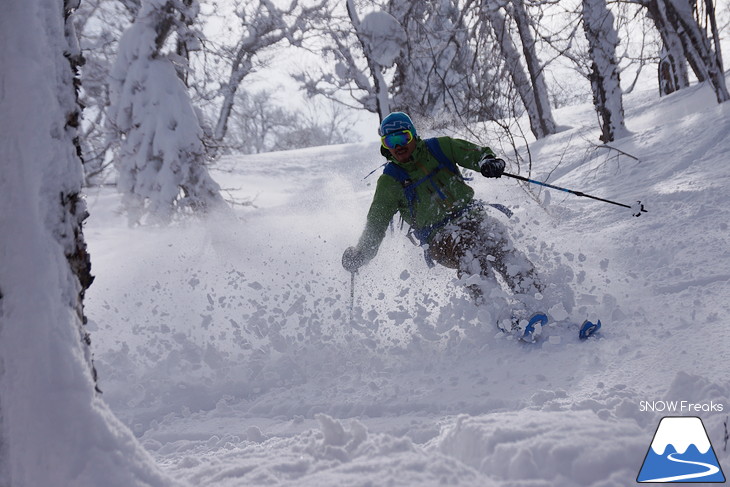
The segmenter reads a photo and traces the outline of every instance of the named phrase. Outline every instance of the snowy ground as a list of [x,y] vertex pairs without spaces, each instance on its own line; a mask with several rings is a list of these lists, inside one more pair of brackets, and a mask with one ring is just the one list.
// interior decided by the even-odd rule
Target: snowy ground
[[539,193],[544,209],[509,179],[473,181],[480,198],[509,205],[516,213],[511,222],[518,242],[543,266],[569,265],[578,302],[572,320],[602,319],[601,336],[579,343],[576,328],[563,323],[545,330],[545,340],[530,346],[505,339],[466,298],[449,270],[426,268],[420,252],[398,231],[385,241],[377,258],[357,276],[355,320],[348,320],[350,279],[339,263],[342,251],[359,237],[376,176],[361,178],[381,163],[375,142],[224,159],[213,176],[237,199],[254,197],[255,208],[236,207],[236,218],[186,222],[169,228],[128,228],[118,209],[120,197],[107,188],[87,195],[92,216],[86,229],[97,279],[88,294],[87,311],[103,396],[171,477],[194,486],[325,485],[626,486],[634,483],[660,418],[672,413],[644,411],[645,401],[683,401],[723,411],[676,411],[701,417],[727,476],[730,460],[724,423],[730,412],[730,243],[730,183],[730,104],[718,106],[709,90],[695,89],[657,101],[653,94],[642,93],[627,100],[627,125],[634,135],[612,145],[640,160],[593,146],[595,116],[587,105],[557,113],[558,123],[571,128],[530,147],[539,179],[551,174],[550,182],[630,204],[640,197],[650,211],[635,219],[628,210],[554,191]]

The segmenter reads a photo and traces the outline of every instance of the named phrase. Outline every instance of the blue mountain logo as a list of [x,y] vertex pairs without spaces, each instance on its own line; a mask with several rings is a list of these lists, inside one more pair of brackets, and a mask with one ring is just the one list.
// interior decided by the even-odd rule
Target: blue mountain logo
[[718,461],[703,424],[699,417],[665,417],[660,422],[637,478],[637,482],[646,483],[691,482],[716,483],[724,483],[726,480]]

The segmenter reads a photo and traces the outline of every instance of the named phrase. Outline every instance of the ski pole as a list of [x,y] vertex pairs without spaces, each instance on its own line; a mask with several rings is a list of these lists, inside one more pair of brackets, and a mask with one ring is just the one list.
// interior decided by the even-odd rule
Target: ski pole
[[356,272],[351,272],[351,277],[350,296],[349,317],[351,323],[353,321],[354,301],[355,276]]
[[637,201],[637,204],[632,206],[594,196],[582,192],[560,187],[543,182],[526,178],[521,176],[508,173],[504,173],[501,175],[524,181],[529,183],[536,184],[550,188],[570,193],[580,197],[585,197],[604,202],[631,209],[633,210],[632,215],[638,217],[640,216],[641,212],[647,212],[647,211],[641,201]]

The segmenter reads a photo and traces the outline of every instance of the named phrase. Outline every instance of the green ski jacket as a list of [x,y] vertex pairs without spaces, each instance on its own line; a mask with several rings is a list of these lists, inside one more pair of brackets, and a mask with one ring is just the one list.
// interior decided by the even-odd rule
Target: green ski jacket
[[[439,169],[439,162],[429,151],[424,141],[419,139],[410,160],[405,163],[398,163],[388,154],[389,161],[397,164],[408,172],[409,179],[417,181],[436,171],[430,181],[426,181],[416,186],[416,196],[413,215],[406,199],[402,184],[390,175],[382,174],[378,179],[374,196],[368,214],[365,228],[359,240],[357,247],[366,262],[370,260],[376,255],[391,220],[397,211],[410,228],[419,230],[444,221],[451,215],[466,207],[473,199],[474,191],[461,176],[443,167]],[[462,167],[479,172],[479,161],[485,156],[494,154],[490,147],[481,147],[465,140],[448,137],[438,137],[438,142],[444,154],[454,163]],[[439,191],[434,188],[434,184],[438,186]]]

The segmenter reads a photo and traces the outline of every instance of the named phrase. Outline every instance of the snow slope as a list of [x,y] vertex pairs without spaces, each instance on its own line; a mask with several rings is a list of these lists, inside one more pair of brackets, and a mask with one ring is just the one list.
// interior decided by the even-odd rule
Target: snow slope
[[530,146],[538,178],[629,204],[640,198],[650,210],[637,219],[621,208],[559,192],[535,191],[541,206],[512,179],[474,179],[477,194],[488,202],[504,202],[516,212],[511,222],[517,241],[547,273],[570,269],[578,303],[571,320],[602,319],[601,336],[579,343],[575,326],[563,322],[546,329],[544,341],[530,346],[505,339],[466,298],[449,270],[426,268],[420,253],[398,230],[386,239],[377,258],[356,277],[354,321],[349,321],[350,277],[339,265],[341,252],[359,237],[376,177],[361,178],[382,163],[374,142],[224,159],[213,176],[238,200],[253,196],[255,207],[236,207],[238,221],[222,218],[182,222],[169,228],[128,228],[118,210],[119,197],[105,189],[87,196],[92,216],[86,230],[97,278],[87,297],[87,309],[103,396],[169,475],[183,484],[202,486],[279,485],[339,485],[622,486],[633,484],[663,412],[646,411],[646,402],[685,401],[699,409],[674,412],[702,417],[721,464],[730,465],[723,424],[730,410],[730,292],[729,199],[730,105],[717,106],[711,91],[701,87],[660,99],[646,92],[627,99],[627,128],[634,134],[611,145],[639,160],[593,144],[598,135],[590,107],[576,107],[556,113],[557,123],[570,129]]

